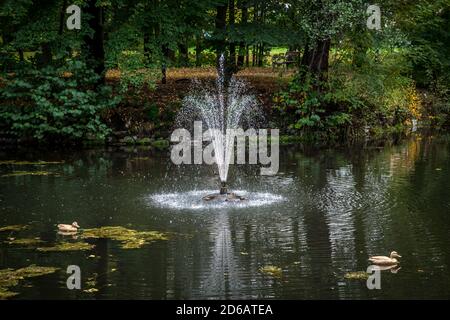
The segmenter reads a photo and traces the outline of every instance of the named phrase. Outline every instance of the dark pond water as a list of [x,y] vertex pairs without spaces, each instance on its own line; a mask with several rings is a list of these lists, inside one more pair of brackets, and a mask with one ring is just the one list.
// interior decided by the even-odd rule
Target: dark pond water
[[[177,168],[171,165],[168,154],[144,149],[121,149],[83,151],[74,153],[17,151],[1,151],[1,160],[65,161],[61,164],[35,165],[0,164],[0,226],[24,224],[29,226],[27,230],[16,232],[0,232],[0,269],[25,267],[32,264],[62,268],[59,272],[22,281],[10,290],[20,293],[15,299],[51,298],[62,299],[188,299],[203,298],[216,299],[267,298],[311,299],[450,298],[450,136],[415,135],[397,142],[385,142],[379,145],[359,145],[328,149],[282,147],[279,174],[271,177],[259,175],[257,168],[243,166],[230,169],[230,185],[254,198],[248,205],[206,206],[196,198],[217,187],[217,177],[209,166]],[[57,234],[55,224],[70,223],[75,220],[84,228],[107,226],[120,226],[141,231],[153,230],[167,233],[169,239],[151,242],[137,249],[123,249],[119,241],[108,239],[74,239]],[[365,280],[345,279],[345,273],[367,270],[370,255],[386,255],[394,249],[401,254],[401,269],[396,272],[382,271],[380,291],[367,289]],[[29,238],[40,237],[46,247],[62,241],[87,241],[96,247],[89,251],[59,252],[40,252],[34,247],[7,244],[8,238]],[[81,267],[82,290],[67,290],[67,265],[77,265]],[[281,268],[281,273],[273,277],[260,269],[270,265]],[[45,171],[50,175],[8,175],[18,171]]]

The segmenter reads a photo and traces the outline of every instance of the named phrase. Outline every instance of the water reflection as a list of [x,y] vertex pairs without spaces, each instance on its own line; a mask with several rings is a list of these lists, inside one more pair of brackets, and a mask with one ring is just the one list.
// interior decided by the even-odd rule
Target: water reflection
[[[0,268],[23,266],[32,263],[62,266],[74,260],[79,261],[90,277],[96,274],[99,291],[93,295],[69,292],[64,289],[64,274],[59,282],[41,281],[34,283],[45,297],[74,298],[145,298],[160,299],[183,298],[209,298],[213,299],[244,298],[446,298],[450,297],[450,238],[450,139],[445,136],[416,135],[401,141],[388,141],[378,145],[350,146],[335,149],[299,148],[295,147],[283,148],[279,175],[271,177],[260,177],[257,169],[241,165],[230,172],[230,185],[234,188],[260,194],[281,195],[283,200],[270,205],[197,209],[156,205],[148,200],[151,195],[171,193],[177,196],[171,200],[183,202],[181,196],[196,190],[212,190],[217,187],[217,178],[209,166],[174,167],[168,160],[167,154],[151,153],[147,150],[109,151],[92,151],[69,156],[47,155],[65,160],[64,164],[46,169],[60,172],[62,177],[32,176],[0,178],[0,225],[32,222],[34,232],[48,241],[55,241],[54,223],[76,220],[84,226],[121,225],[143,230],[160,230],[172,233],[170,241],[153,243],[141,249],[128,251],[121,249],[111,240],[98,240],[94,254],[100,258],[87,260],[84,254],[44,256],[0,243]],[[344,273],[366,270],[369,255],[387,255],[392,249],[402,254],[401,269],[396,274],[387,270],[382,273],[382,290],[369,291],[363,281],[345,280]],[[259,270],[268,264],[282,268],[282,277],[272,277]],[[22,288],[21,298],[34,298],[37,290]],[[3,153],[2,159],[27,158],[24,154]],[[0,175],[15,169],[1,165]],[[40,155],[31,155],[35,159],[45,159]]]

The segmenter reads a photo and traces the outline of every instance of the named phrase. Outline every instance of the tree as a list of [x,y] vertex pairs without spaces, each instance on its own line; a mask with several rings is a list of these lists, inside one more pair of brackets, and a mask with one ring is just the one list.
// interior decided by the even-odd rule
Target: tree
[[97,0],[88,0],[84,11],[88,17],[88,25],[92,30],[92,35],[86,34],[84,38],[84,49],[85,58],[88,64],[91,65],[95,73],[102,77],[99,79],[104,79],[105,74],[105,61],[104,38],[104,8],[97,4]]
[[302,72],[309,73],[321,81],[327,81],[329,63],[329,52],[333,41],[335,42],[342,38],[351,29],[353,25],[364,22],[365,9],[361,0],[352,0],[348,1],[340,0],[333,0],[329,1],[321,0],[297,0],[290,3],[289,10],[291,11],[289,16],[302,32],[304,36],[304,44],[303,55],[301,61],[301,66]]

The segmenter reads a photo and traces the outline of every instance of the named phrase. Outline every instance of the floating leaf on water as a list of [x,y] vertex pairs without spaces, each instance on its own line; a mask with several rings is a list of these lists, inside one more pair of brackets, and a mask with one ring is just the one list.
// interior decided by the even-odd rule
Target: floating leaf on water
[[51,172],[43,171],[15,171],[10,173],[2,175],[1,177],[7,177],[26,176],[30,175],[33,176],[46,176],[51,175],[56,177],[60,175]]
[[10,232],[14,231],[17,232],[28,228],[28,226],[24,225],[12,225],[8,226],[0,227],[0,232]]
[[59,270],[59,268],[51,267],[45,267],[33,265],[30,265],[30,266],[23,268],[18,269],[14,272],[21,277],[26,278],[40,276],[53,273]]
[[28,238],[16,239],[12,238],[6,243],[13,245],[30,246],[37,245],[45,242],[38,238]]
[[128,240],[122,243],[121,248],[126,249],[135,249],[140,248],[147,243],[146,242],[144,239],[131,239],[133,240]]
[[88,280],[90,281],[86,281],[86,285],[92,287],[96,285],[98,283],[94,280]]
[[14,270],[10,268],[6,269],[4,269],[0,270],[0,291],[2,287],[3,288],[6,288],[17,285],[20,278],[21,277],[16,276]]
[[27,161],[9,160],[3,160],[5,161],[0,161],[0,165],[44,165],[61,164],[65,162],[63,161]]
[[364,280],[368,279],[369,275],[367,272],[363,271],[358,271],[356,272],[349,272],[344,275],[345,280],[346,279],[355,280]]
[[89,289],[83,290],[83,292],[90,293],[94,293],[99,291],[99,290],[95,288],[91,288]]
[[91,244],[83,242],[63,242],[51,247],[41,247],[37,248],[38,251],[45,252],[57,252],[76,251],[85,251],[93,249],[96,246]]
[[278,278],[282,276],[282,269],[278,267],[272,265],[268,265],[260,268],[259,271],[265,274],[269,275],[273,277],[277,277]]
[[146,231],[142,232],[137,232],[137,237],[139,237],[147,241],[164,240],[168,240],[168,238],[167,234],[155,231]]
[[9,288],[18,285],[19,281],[28,278],[36,277],[45,275],[50,274],[56,272],[60,268],[38,266],[34,265],[30,265],[30,266],[14,270],[10,268],[0,270],[0,299],[6,299],[17,295],[18,293],[10,291],[9,292]]
[[142,231],[142,232],[130,229],[125,228],[120,226],[109,226],[105,227],[90,229],[85,229],[81,237],[86,239],[93,238],[107,238],[121,242],[121,247],[124,249],[135,249],[140,248],[144,245],[152,241],[159,240],[167,240],[168,238],[166,234],[160,232],[154,231]]
[[0,287],[0,300],[4,300],[15,296],[19,294],[20,293],[10,291],[5,288]]

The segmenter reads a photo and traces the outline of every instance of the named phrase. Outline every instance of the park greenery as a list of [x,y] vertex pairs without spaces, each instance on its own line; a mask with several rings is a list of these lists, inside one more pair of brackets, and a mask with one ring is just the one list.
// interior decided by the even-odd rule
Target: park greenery
[[[219,54],[226,54],[226,74],[239,77],[246,72],[251,85],[264,96],[260,101],[272,127],[279,127],[284,135],[324,139],[353,136],[361,133],[404,128],[417,121],[426,126],[444,128],[450,124],[450,2],[446,0],[409,1],[380,0],[376,3],[381,9],[381,30],[367,28],[367,2],[360,0],[200,0],[196,1],[178,0],[72,0],[3,0],[0,6],[0,137],[24,143],[75,143],[119,141],[149,141],[167,138],[183,96],[190,88],[183,81],[192,79],[198,71],[216,67]],[[72,14],[65,11],[71,4],[81,7],[81,28],[70,30],[65,23]],[[272,67],[275,56],[287,52],[298,52],[292,64]],[[171,78],[179,69],[181,77]]]

